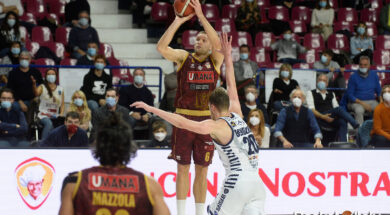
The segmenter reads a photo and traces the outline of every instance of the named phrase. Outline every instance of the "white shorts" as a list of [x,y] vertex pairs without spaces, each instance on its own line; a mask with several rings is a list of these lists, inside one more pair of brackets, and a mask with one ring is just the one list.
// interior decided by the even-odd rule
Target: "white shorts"
[[264,204],[266,195],[263,183],[259,176],[257,172],[247,172],[235,172],[228,175],[224,181],[223,186],[220,190],[212,204],[207,207],[208,215],[264,215]]

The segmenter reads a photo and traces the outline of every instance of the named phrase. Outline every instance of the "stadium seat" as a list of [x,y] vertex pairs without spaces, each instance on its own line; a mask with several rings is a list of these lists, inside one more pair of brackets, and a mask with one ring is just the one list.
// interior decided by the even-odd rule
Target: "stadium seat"
[[378,75],[381,86],[382,86],[386,85],[390,83],[390,73],[386,72],[379,72],[382,71],[386,70],[386,66],[384,65],[372,65],[370,69],[373,70],[378,70],[377,75]]
[[232,35],[232,46],[238,46],[238,47],[245,44],[249,46],[251,48],[253,46],[252,39],[251,35],[247,32],[241,31],[237,32],[233,32]]
[[299,59],[305,60],[307,64],[313,64],[320,59],[319,51],[317,51],[314,49],[311,49],[307,50],[307,52],[299,55]]
[[311,49],[319,50],[323,50],[325,48],[325,44],[324,43],[323,38],[320,34],[314,33],[306,33],[303,40],[303,45],[308,48]]
[[[33,60],[33,62],[35,65],[39,65],[54,66],[55,64],[54,60],[53,60],[49,58],[41,58]],[[37,68],[41,73],[43,78],[44,76],[45,78],[45,72],[47,69],[48,68],[44,68],[40,67],[42,68]]]
[[[111,69],[112,74],[113,78],[113,84],[115,85],[120,84],[133,83],[133,78],[131,74],[129,69]],[[126,61],[122,61],[115,58],[109,58],[108,60],[110,65],[113,66],[129,66],[127,62]]]
[[169,22],[173,17],[174,13],[172,5],[168,3],[164,2],[155,2],[152,6],[151,15],[152,19],[157,22]]
[[43,19],[46,15],[47,13],[46,8],[46,4],[42,1],[44,0],[28,0],[26,3],[26,12],[33,13],[38,20]]
[[284,63],[276,62],[272,62],[267,64],[267,68],[272,68],[279,69],[283,64]]
[[69,35],[71,28],[69,27],[57,27],[55,34],[56,34],[55,37],[56,42],[59,42],[65,45],[65,47],[68,43]]
[[357,11],[353,8],[339,8],[339,11],[337,13],[337,21],[340,22],[344,22],[342,21],[348,22],[352,22],[350,23],[356,24],[358,21]]
[[222,18],[229,18],[234,20],[237,16],[237,12],[238,6],[233,4],[226,4],[228,5],[224,5],[222,11]]
[[368,3],[370,3],[370,8],[377,9],[381,10],[379,9],[381,9],[383,5],[383,1],[381,0],[368,0]]
[[48,13],[46,16],[46,17],[49,21],[49,19],[55,20],[54,21],[57,26],[60,25],[61,22],[57,15],[54,13]]
[[73,66],[77,64],[77,59],[68,58],[64,58],[66,59],[61,60],[60,65]]
[[261,8],[267,9],[271,6],[270,1],[271,0],[257,0],[257,5]]
[[26,11],[20,18],[21,21],[23,21],[34,24],[35,26],[37,23],[36,19],[34,15],[35,14],[30,13],[26,13]]
[[386,66],[384,65],[371,65],[370,69],[373,70],[386,70]]
[[243,0],[232,0],[232,3],[235,5],[240,6]]
[[367,27],[367,34],[368,36],[376,38],[378,34],[377,29],[377,25],[376,27],[375,23],[371,22],[367,22],[365,23]]
[[380,50],[376,49],[378,50],[374,50],[373,55],[373,60],[374,64],[379,65],[383,65],[387,66],[390,65],[390,50]]
[[329,144],[329,148],[333,148],[346,149],[354,149],[352,148],[356,149],[359,148],[357,144],[353,142],[330,142]]
[[284,21],[289,21],[289,13],[287,8],[282,6],[273,6],[269,8],[268,15],[268,19],[274,19]]
[[272,43],[272,42],[276,40],[275,36],[270,32],[258,32],[256,35],[255,42],[255,46],[262,48],[264,48],[268,51],[272,49],[270,47]]
[[269,53],[264,49],[266,48],[255,47],[251,49],[251,51],[250,58],[257,63],[259,67],[267,67],[268,63],[270,62],[270,58]]
[[48,3],[49,7],[49,12],[52,13],[56,14],[57,16],[61,21],[62,24],[65,20],[64,21],[65,15],[65,3],[67,2],[60,0],[53,0]]
[[338,10],[339,7],[338,0],[329,0],[330,6],[334,9],[336,10],[334,11]]
[[219,10],[218,6],[214,4],[202,4],[202,10],[204,15],[209,22],[214,22],[220,19]]
[[390,49],[390,35],[378,35],[376,39],[375,46],[376,49]]
[[342,21],[334,23],[334,32],[337,32],[341,30],[347,30],[351,32],[352,34],[354,31],[354,27],[352,23],[350,22],[345,21]]
[[38,51],[40,47],[39,43],[30,41],[31,40],[27,40],[25,44],[26,44],[26,48],[30,53],[33,58],[37,52]]
[[293,33],[298,34],[303,34],[307,32],[306,25],[307,24],[303,21],[297,20],[293,20],[289,22],[290,27]]
[[345,65],[345,69],[348,70],[352,70],[357,71],[359,69],[359,65],[357,64],[347,64],[349,65]]
[[114,54],[114,53],[113,49],[111,45],[107,43],[100,43],[99,50],[99,54],[100,54],[104,55],[107,59],[110,58],[115,57]]
[[182,37],[182,42],[184,49],[189,50],[193,50],[196,41],[196,37],[198,33],[198,31],[194,30],[187,30],[183,32]]
[[62,59],[65,57],[65,48],[63,44],[58,42],[48,42],[47,44],[51,51],[56,54],[56,56]]
[[32,30],[32,41],[37,42],[42,46],[44,46],[46,42],[51,42],[53,41],[50,29],[48,27],[40,26],[35,26]]
[[299,20],[305,22],[307,24],[309,24],[311,20],[311,12],[309,8],[302,6],[297,6],[299,7],[294,7],[292,10],[292,20]]
[[234,20],[226,18],[222,18],[222,19],[217,20],[215,24],[215,30],[219,32],[232,33],[236,31]]
[[232,56],[233,62],[238,62],[236,61],[240,60],[240,58],[239,47],[237,46],[232,46]]
[[295,69],[309,69],[313,67],[313,64],[303,63],[296,63],[298,64],[294,64],[293,67]]
[[27,30],[24,26],[19,26],[20,37],[25,39],[29,39],[29,34]]
[[360,17],[361,17],[360,21],[365,22],[374,22],[375,24],[379,24],[379,17],[380,11],[378,9],[370,8],[365,8],[360,11]]
[[341,50],[348,52],[349,52],[349,43],[348,39],[345,35],[341,34],[334,34],[330,35],[327,42],[328,48],[333,50],[333,52],[337,53]]

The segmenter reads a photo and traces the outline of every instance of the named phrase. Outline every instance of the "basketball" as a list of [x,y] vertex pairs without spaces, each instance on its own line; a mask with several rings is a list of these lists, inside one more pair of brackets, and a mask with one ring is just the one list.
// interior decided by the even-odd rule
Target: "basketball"
[[175,0],[175,1],[173,5],[175,12],[176,15],[180,17],[184,17],[189,15],[193,13],[194,13],[194,9],[190,6],[190,0]]

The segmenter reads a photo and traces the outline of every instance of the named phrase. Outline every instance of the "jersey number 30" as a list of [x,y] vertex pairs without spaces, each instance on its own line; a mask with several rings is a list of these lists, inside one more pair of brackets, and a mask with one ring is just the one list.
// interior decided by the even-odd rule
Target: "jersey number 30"
[[248,144],[248,155],[257,154],[259,151],[259,147],[253,135],[251,134],[249,135],[244,137],[243,140],[244,144]]
[[[105,208],[101,208],[97,210],[95,214],[96,215],[111,215],[111,213],[109,209]],[[130,215],[130,213],[123,209],[120,209],[116,211],[114,215]]]

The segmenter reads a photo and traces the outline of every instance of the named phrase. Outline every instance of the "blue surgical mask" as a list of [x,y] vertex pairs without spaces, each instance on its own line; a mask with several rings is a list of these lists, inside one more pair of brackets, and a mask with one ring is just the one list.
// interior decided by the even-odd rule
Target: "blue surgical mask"
[[240,55],[240,59],[243,60],[247,60],[249,56],[248,53],[241,53]]
[[9,26],[10,27],[12,28],[16,23],[16,20],[14,19],[9,19],[8,18],[7,23]]
[[81,107],[82,106],[84,102],[83,103],[83,99],[79,98],[77,98],[74,100],[74,104],[79,107]]
[[286,40],[290,40],[292,37],[292,35],[288,33],[287,33],[283,35],[283,38]]
[[320,3],[319,1],[319,5],[321,8],[325,8],[327,6],[327,2],[325,1],[321,1]]
[[80,18],[79,21],[78,21],[81,26],[87,26],[89,21],[87,18]]
[[289,71],[284,70],[282,71],[281,72],[281,76],[284,78],[288,78],[290,74]]
[[323,90],[327,89],[326,88],[326,83],[323,81],[319,81],[317,84],[317,88],[322,91]]
[[56,75],[47,75],[46,80],[50,83],[55,83],[56,79]]
[[107,97],[106,100],[106,104],[110,107],[114,107],[116,104],[116,99],[113,97]]
[[134,83],[138,84],[142,84],[144,81],[144,80],[143,76],[139,75],[135,75],[137,76],[134,76]]
[[21,61],[19,62],[21,67],[25,68],[29,67],[29,61],[24,59],[21,59],[23,60],[19,60]]
[[12,103],[9,101],[2,101],[1,103],[1,107],[5,109],[7,109],[11,107]]
[[95,63],[95,68],[98,70],[103,70],[105,66],[104,63]]
[[367,68],[359,68],[360,73],[365,74],[369,71],[368,70]]
[[20,48],[16,47],[12,47],[11,49],[11,53],[15,55],[19,55],[20,53]]
[[357,31],[359,35],[363,35],[365,32],[365,28],[363,27],[358,27]]
[[94,48],[88,48],[87,51],[88,55],[93,56],[95,56],[97,52],[98,51]]
[[325,55],[321,55],[321,61],[323,64],[327,63],[328,59]]

